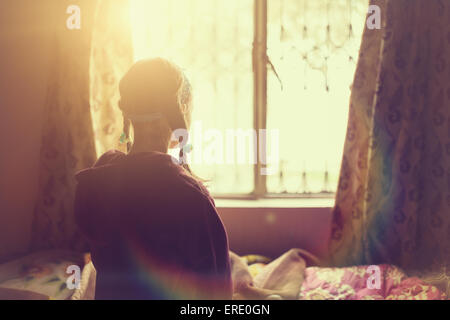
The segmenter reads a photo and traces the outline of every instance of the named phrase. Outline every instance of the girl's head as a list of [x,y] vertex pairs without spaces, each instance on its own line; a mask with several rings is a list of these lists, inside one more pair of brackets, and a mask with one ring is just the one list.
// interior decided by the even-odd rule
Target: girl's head
[[191,87],[187,79],[179,67],[162,58],[155,58],[140,61],[133,65],[120,82],[119,87],[121,97],[119,105],[124,117],[124,131],[128,139],[130,122],[133,128],[134,142],[148,142],[156,151],[167,152],[168,148],[176,146],[178,141],[171,141],[172,132],[178,129],[189,129],[192,109],[192,98]]

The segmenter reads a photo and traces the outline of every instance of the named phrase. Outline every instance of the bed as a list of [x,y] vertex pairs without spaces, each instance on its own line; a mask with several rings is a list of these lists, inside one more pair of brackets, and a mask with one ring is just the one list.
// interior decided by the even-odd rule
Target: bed
[[319,300],[444,300],[448,298],[445,292],[430,283],[416,277],[409,277],[398,267],[386,264],[374,266],[356,266],[340,268],[334,268],[314,266],[317,262],[305,255],[305,250],[293,249],[273,261],[261,256],[248,256],[240,257],[236,255],[232,255],[235,289],[235,299],[274,299]]
[[[0,265],[0,300],[89,300],[94,299],[95,293],[95,281],[96,273],[89,256],[67,251],[54,250],[40,252],[25,256],[7,263]],[[81,273],[81,282],[79,288],[70,289],[67,285],[67,279],[71,274],[67,273],[68,267],[74,265],[79,266]]]
[[[233,298],[237,300],[248,299],[260,299],[279,300],[283,299],[300,300],[446,300],[447,295],[436,287],[416,277],[409,277],[397,267],[389,265],[378,265],[379,283],[368,285],[374,272],[367,266],[358,266],[343,268],[332,268],[313,266],[318,264],[317,258],[301,249],[292,249],[273,261],[265,257],[254,255],[239,256],[230,252],[235,292]],[[0,300],[10,299],[19,300],[27,299],[38,300],[91,300],[95,298],[95,284],[96,272],[89,256],[65,251],[46,251],[23,257],[0,266]],[[73,264],[81,267],[81,282],[79,288],[69,289],[66,282],[68,277],[67,268]]]

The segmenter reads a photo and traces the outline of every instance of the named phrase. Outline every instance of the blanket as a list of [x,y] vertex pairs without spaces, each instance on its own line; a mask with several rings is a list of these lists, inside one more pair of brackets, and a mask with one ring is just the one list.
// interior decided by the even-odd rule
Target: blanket
[[[88,299],[94,299],[95,291],[95,269],[90,261],[89,256],[84,256],[78,253],[59,250],[51,250],[49,251],[37,252],[0,265],[0,300],[40,300],[44,299],[59,300],[74,299],[72,300]],[[68,267],[74,265],[79,266],[81,270],[81,284],[79,288],[72,289],[67,287],[67,280],[69,276],[67,272]]]
[[307,262],[311,263],[318,264],[319,260],[311,254],[301,249],[291,249],[280,257],[266,265],[256,274],[251,272],[245,259],[231,252],[230,254],[234,292],[233,299],[238,300],[248,299],[255,300],[270,299],[268,300],[297,299],[302,284],[304,280],[304,273],[306,268]]
[[233,299],[240,300],[246,299],[253,300],[282,300],[286,299],[311,300],[446,300],[447,296],[435,286],[428,283],[416,277],[409,277],[398,267],[386,264],[374,266],[356,266],[340,268],[333,268],[321,266],[319,260],[312,255],[303,250],[297,249],[292,249],[277,259],[269,263],[252,263],[245,257],[240,257],[232,252],[231,258],[234,292]]

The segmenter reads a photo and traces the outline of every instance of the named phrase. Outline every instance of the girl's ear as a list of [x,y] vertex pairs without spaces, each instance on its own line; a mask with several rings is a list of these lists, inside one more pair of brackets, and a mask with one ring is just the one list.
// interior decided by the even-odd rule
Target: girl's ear
[[181,110],[182,114],[186,114],[188,112],[188,108],[187,104],[181,104]]

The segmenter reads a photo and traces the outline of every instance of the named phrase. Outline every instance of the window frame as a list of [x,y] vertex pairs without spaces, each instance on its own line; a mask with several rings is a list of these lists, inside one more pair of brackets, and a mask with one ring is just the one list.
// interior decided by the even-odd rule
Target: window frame
[[[268,68],[270,61],[267,54],[267,21],[268,11],[267,0],[254,0],[254,12],[253,16],[254,24],[254,30],[252,50],[253,84],[253,129],[258,133],[262,130],[267,129],[267,82]],[[224,200],[247,200],[270,199],[333,199],[335,196],[335,192],[303,193],[271,193],[267,192],[267,182],[266,175],[260,174],[261,169],[265,168],[257,156],[260,155],[260,134],[257,134],[255,150],[257,160],[253,167],[254,173],[254,186],[253,191],[247,194],[243,194],[223,193],[213,194],[214,198]],[[265,153],[261,156],[266,157]]]

